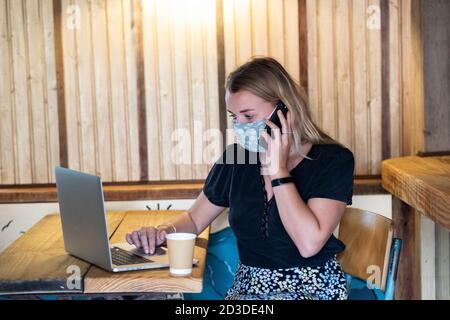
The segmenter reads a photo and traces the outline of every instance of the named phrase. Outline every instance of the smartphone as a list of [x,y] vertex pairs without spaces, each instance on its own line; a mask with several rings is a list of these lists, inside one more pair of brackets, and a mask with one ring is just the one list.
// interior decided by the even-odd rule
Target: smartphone
[[[278,113],[278,110],[281,110],[285,118],[287,117],[288,108],[287,107],[281,100],[279,101],[278,101],[275,107],[275,110],[271,117],[268,119],[277,126],[280,130],[282,133],[282,125],[277,113]],[[268,126],[266,126],[267,133],[270,135],[271,135],[271,128]]]
[[[269,120],[277,126],[280,130],[282,133],[282,125],[280,120],[277,114],[278,110],[281,110],[285,118],[287,117],[288,108],[287,107],[281,100],[279,101],[278,101],[275,107],[275,109]],[[259,140],[259,144],[263,149],[267,150],[267,143],[263,137],[261,136]],[[270,136],[271,136],[271,129],[267,124],[265,128],[265,129]]]

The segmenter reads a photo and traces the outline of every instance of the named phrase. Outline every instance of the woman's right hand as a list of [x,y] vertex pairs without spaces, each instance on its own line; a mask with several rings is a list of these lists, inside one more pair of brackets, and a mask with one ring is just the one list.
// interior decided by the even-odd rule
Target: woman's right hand
[[166,230],[158,229],[154,227],[145,227],[141,229],[134,231],[130,234],[126,234],[126,239],[129,244],[134,245],[138,248],[143,248],[146,254],[153,254],[156,247],[162,244],[166,241]]

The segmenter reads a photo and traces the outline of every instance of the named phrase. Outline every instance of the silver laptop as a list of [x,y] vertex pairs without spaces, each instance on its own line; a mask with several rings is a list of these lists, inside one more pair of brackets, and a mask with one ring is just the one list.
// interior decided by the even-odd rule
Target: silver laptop
[[56,183],[65,249],[68,253],[81,259],[107,270],[116,272],[168,267],[169,265],[167,250],[165,247],[157,247],[153,255],[147,255],[143,250],[127,243],[122,243],[110,245],[104,205],[104,198],[101,179],[96,176],[60,167],[55,167]]

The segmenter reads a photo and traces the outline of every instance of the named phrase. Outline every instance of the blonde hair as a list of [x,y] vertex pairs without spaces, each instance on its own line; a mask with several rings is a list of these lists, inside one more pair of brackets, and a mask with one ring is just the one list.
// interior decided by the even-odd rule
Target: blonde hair
[[274,104],[280,100],[286,105],[291,113],[291,127],[293,134],[293,146],[296,153],[303,155],[301,145],[308,142],[315,144],[341,144],[332,138],[324,132],[313,122],[306,92],[300,85],[296,83],[293,79],[280,63],[274,59],[269,57],[254,57],[249,61],[230,73],[225,84],[225,88],[228,93],[235,93],[242,90],[246,90],[263,99]]

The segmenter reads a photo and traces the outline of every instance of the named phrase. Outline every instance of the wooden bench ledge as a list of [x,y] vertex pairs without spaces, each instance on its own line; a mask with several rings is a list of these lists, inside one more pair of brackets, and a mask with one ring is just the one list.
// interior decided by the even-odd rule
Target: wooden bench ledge
[[[198,196],[202,189],[204,184],[204,180],[195,180],[191,181],[150,182],[144,183],[104,183],[105,201],[153,200],[168,199],[194,199]],[[25,203],[48,202],[57,202],[57,196],[55,184],[46,185],[0,186],[0,203]],[[354,185],[354,195],[386,194],[387,192],[382,188],[380,177],[377,176],[373,177],[356,177]]]
[[[172,182],[136,183],[104,183],[103,186],[106,201],[150,200],[163,199],[193,199],[197,197],[203,188],[204,180],[181,182],[180,181]],[[0,203],[14,203],[57,202],[56,184],[50,184],[48,185],[6,186],[0,186]]]

